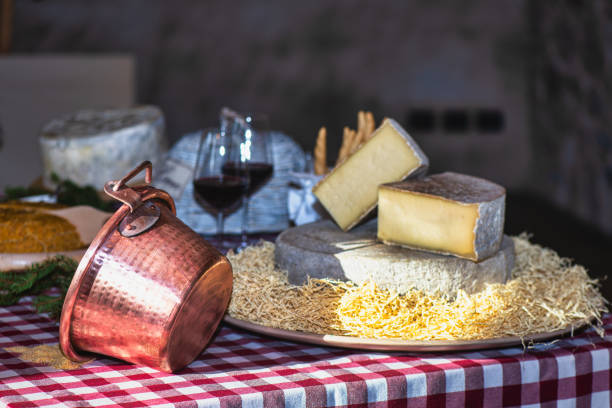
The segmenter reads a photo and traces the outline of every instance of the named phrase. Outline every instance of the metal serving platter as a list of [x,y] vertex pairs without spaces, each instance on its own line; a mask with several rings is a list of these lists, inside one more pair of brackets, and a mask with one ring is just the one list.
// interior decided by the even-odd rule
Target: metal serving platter
[[584,328],[585,324],[578,327],[570,327],[560,330],[530,335],[523,338],[517,337],[504,337],[481,340],[432,340],[428,341],[393,339],[378,339],[333,335],[324,335],[273,328],[234,318],[226,314],[224,321],[234,326],[260,334],[280,339],[317,345],[362,350],[385,351],[426,352],[446,352],[469,351],[502,348],[520,346],[536,343],[544,343],[562,337],[570,335]]

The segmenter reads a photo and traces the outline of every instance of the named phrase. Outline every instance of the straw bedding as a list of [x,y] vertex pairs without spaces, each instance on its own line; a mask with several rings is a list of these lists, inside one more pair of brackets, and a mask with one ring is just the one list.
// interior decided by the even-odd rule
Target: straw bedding
[[455,298],[413,290],[402,295],[379,288],[372,282],[357,285],[347,282],[311,279],[304,286],[294,286],[289,283],[285,272],[274,266],[274,244],[266,242],[248,248],[238,254],[227,254],[234,268],[234,288],[228,312],[233,317],[270,327],[321,334],[336,334],[375,338],[395,338],[417,340],[466,340],[487,339],[506,336],[524,336],[592,323],[599,324],[601,314],[607,311],[605,300],[598,290],[598,282],[589,277],[585,268],[559,256],[554,251],[529,242],[528,236],[524,234],[514,238],[516,253],[516,263],[511,280],[503,284],[489,284],[483,291],[470,295],[460,291]]
[[66,370],[79,369],[82,365],[82,363],[73,362],[65,357],[61,351],[58,344],[47,345],[49,344],[44,344],[31,347],[18,346],[5,348],[8,351],[18,355],[21,360],[49,365],[57,369]]

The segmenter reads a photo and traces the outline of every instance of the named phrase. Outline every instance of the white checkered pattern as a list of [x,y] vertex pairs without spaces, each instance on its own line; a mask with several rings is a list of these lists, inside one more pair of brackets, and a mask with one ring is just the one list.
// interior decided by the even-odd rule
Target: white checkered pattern
[[34,313],[28,300],[18,305],[0,309],[0,405],[14,408],[87,406],[214,407],[242,406],[247,407],[301,407],[320,406],[349,407],[386,404],[393,406],[437,407],[482,406],[582,406],[603,407],[610,406],[612,331],[612,317],[608,315],[604,321],[606,334],[603,339],[591,330],[553,344],[526,350],[515,348],[477,352],[437,354],[377,353],[319,347],[275,340],[223,325],[210,346],[189,366],[177,374],[167,374],[148,367],[138,366],[107,358],[95,360],[78,369],[64,371],[21,360],[4,347],[58,343],[57,323]]

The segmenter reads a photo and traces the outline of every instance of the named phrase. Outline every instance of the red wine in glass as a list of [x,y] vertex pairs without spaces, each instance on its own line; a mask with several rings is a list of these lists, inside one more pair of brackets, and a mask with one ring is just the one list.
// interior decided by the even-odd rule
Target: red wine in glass
[[193,180],[194,192],[199,199],[205,202],[216,210],[222,212],[236,206],[244,194],[247,189],[248,181],[243,177],[228,175],[218,175],[220,176],[203,177]]
[[234,136],[231,132],[223,131],[216,129],[209,129],[202,132],[196,165],[193,176],[193,194],[196,201],[203,209],[216,217],[216,233],[220,238],[223,234],[224,217],[238,208],[246,196],[248,185],[248,179],[238,174],[224,174],[222,170],[224,164],[235,162],[240,169],[239,152],[240,145],[238,136]]
[[235,176],[243,178],[248,177],[249,183],[247,191],[247,195],[250,197],[264,184],[270,179],[273,173],[273,165],[269,163],[255,162],[248,162],[247,166],[237,166],[235,162],[228,162],[223,165],[222,170],[223,174],[230,176]]
[[271,151],[271,145],[267,142],[269,130],[267,115],[251,114],[240,114],[223,110],[221,116],[222,128],[231,129],[239,144],[239,149],[234,150],[239,154],[238,159],[225,162],[221,169],[221,174],[246,178],[248,182],[247,190],[243,200],[243,204],[240,248],[245,248],[247,244],[247,229],[250,197],[257,191],[272,177],[273,169]]

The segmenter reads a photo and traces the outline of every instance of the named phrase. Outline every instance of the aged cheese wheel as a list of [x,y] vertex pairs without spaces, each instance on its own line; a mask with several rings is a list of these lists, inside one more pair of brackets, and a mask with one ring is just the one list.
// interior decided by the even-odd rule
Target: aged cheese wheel
[[91,185],[101,191],[108,180],[116,180],[121,178],[144,160],[153,161],[154,168],[166,148],[166,140],[164,134],[164,120],[161,110],[152,106],[142,106],[130,109],[82,110],[51,121],[43,127],[40,138],[44,170],[44,184],[52,187],[51,174],[55,173],[62,179],[70,180],[82,186]]
[[332,221],[326,220],[288,229],[279,235],[276,241],[275,260],[278,266],[288,271],[289,281],[294,284],[302,284],[309,277],[348,280],[358,283],[371,279],[381,287],[395,290],[402,294],[413,287],[431,293],[439,293],[454,296],[459,288],[471,294],[482,290],[486,283],[503,283],[510,277],[514,262],[514,246],[511,238],[504,237],[500,250],[492,256],[477,263],[467,259],[381,244],[376,239],[376,220],[371,221],[348,232],[341,231]]

